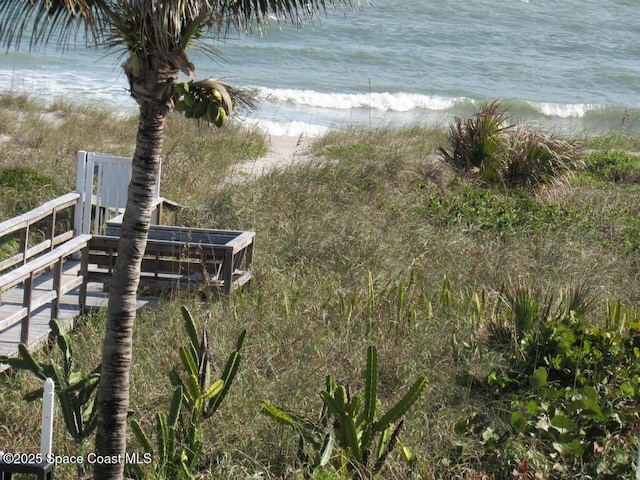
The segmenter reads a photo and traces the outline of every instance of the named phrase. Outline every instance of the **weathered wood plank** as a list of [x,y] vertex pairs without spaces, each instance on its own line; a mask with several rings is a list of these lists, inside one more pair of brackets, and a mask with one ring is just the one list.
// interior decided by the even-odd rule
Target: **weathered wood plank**
[[[17,355],[20,338],[20,325],[19,320],[26,312],[26,308],[22,308],[23,290],[21,286],[17,286],[3,293],[2,302],[0,306],[0,355],[6,355],[13,356]],[[58,319],[68,328],[72,327],[74,319],[85,311],[107,307],[108,295],[104,290],[103,283],[89,283],[86,288],[86,305],[79,308],[81,284],[60,296]],[[33,310],[30,322],[28,346],[30,350],[34,350],[47,341],[49,333],[49,322],[51,318],[50,303]],[[64,264],[62,284],[71,287],[73,281],[77,284],[81,283],[83,277],[79,276],[81,265],[79,260],[68,259]],[[43,295],[50,295],[53,290],[53,277],[52,272],[46,272],[36,279],[33,290],[34,299]],[[138,308],[143,308],[154,303],[154,299],[141,296],[138,300]],[[0,372],[6,367],[0,366]]]
[[25,228],[47,217],[55,210],[62,210],[75,205],[79,196],[77,192],[72,192],[45,203],[37,208],[13,218],[0,223],[0,238]]
[[57,262],[60,258],[68,256],[79,251],[87,245],[91,239],[91,235],[80,235],[57,247],[47,254],[32,260],[28,263],[6,274],[0,276],[0,292],[8,289],[28,279],[32,274],[40,272],[50,267]]

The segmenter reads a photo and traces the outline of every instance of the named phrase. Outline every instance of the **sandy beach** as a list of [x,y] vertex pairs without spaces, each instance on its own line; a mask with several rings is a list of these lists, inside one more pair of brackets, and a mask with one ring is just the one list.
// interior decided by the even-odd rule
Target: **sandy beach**
[[265,156],[247,161],[239,164],[235,167],[231,176],[231,181],[240,181],[258,177],[278,168],[284,168],[307,161],[311,158],[308,152],[313,138],[307,137],[303,135],[297,136],[286,136],[266,134],[266,142],[268,151]]

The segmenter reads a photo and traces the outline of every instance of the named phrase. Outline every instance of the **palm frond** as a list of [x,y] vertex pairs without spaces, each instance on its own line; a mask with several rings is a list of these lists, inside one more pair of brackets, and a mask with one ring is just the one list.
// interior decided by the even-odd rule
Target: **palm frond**
[[0,41],[5,48],[19,47],[25,37],[29,37],[29,48],[34,49],[41,45],[45,45],[54,39],[59,48],[64,49],[83,32],[83,37],[87,43],[96,43],[105,26],[103,22],[104,18],[100,13],[102,0],[3,0],[0,18]]

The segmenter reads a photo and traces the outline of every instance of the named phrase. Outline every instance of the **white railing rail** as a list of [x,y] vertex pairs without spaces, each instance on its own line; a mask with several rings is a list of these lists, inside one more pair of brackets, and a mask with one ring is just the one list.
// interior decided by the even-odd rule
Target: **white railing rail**
[[[127,203],[128,187],[132,173],[132,158],[115,156],[110,154],[82,151],[78,151],[77,162],[76,191],[80,196],[74,219],[74,229],[77,234],[103,234],[102,230],[107,221],[123,213]],[[160,186],[161,168],[158,168],[154,198],[156,203],[160,201]]]

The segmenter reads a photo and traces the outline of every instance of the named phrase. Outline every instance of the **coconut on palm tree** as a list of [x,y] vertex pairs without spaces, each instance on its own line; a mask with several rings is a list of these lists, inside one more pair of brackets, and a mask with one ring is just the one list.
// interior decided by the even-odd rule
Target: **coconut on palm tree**
[[[199,117],[220,125],[232,108],[232,91],[219,82],[180,83],[180,72],[190,77],[194,77],[195,67],[188,59],[187,49],[197,43],[209,51],[213,49],[211,40],[224,36],[233,29],[246,33],[254,25],[264,25],[271,14],[280,20],[298,24],[305,18],[309,19],[325,8],[325,0],[0,0],[0,39],[6,47],[19,46],[24,36],[30,35],[30,49],[55,39],[63,47],[79,39],[90,45],[121,50],[124,57],[123,68],[129,82],[130,94],[139,106],[139,121],[126,209],[123,220],[116,264],[111,282],[98,399],[99,421],[96,439],[96,454],[104,458],[124,458],[129,400],[129,375],[132,358],[132,340],[141,262],[148,236],[156,177],[160,162],[167,114],[177,107],[189,116]],[[122,462],[95,464],[95,479],[122,479],[124,466]],[[329,0],[329,3],[356,4],[358,0]]]

